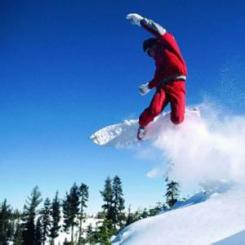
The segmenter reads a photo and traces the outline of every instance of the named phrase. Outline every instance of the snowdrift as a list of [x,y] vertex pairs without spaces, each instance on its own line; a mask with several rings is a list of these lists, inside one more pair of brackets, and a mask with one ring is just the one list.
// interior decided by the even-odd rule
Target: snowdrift
[[219,192],[206,194],[206,199],[203,193],[198,194],[192,199],[196,201],[190,205],[190,202],[182,203],[182,207],[161,214],[154,217],[148,218],[137,222],[124,229],[113,241],[113,245],[182,245],[207,245],[211,244],[224,245],[237,245],[235,244],[244,245],[245,243],[245,210],[244,206],[245,202],[245,192],[242,187],[236,188],[233,188],[220,194]]

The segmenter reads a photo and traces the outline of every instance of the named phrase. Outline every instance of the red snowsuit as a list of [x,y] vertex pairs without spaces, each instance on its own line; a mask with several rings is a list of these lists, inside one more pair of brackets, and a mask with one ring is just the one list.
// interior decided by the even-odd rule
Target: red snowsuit
[[156,51],[156,55],[154,57],[156,69],[155,71],[154,78],[149,82],[148,87],[151,89],[156,87],[156,91],[148,108],[145,109],[139,118],[139,125],[144,128],[146,126],[158,115],[162,112],[165,106],[170,102],[171,108],[171,121],[175,124],[179,124],[184,120],[185,106],[185,81],[187,73],[186,65],[179,48],[177,43],[174,37],[163,28],[159,25],[148,19],[143,19],[141,22],[141,26],[142,26],[157,37],[158,47]]

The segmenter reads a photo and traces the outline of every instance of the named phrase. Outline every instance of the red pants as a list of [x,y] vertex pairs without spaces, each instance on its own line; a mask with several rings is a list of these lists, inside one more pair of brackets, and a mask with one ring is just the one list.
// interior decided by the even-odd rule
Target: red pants
[[178,124],[182,122],[183,122],[184,118],[185,108],[185,82],[183,81],[173,81],[173,82],[163,85],[161,88],[157,89],[157,90],[153,97],[149,107],[145,109],[139,118],[139,124],[141,127],[145,127],[157,116],[162,112],[166,105],[170,102],[171,108],[171,120],[174,124]]

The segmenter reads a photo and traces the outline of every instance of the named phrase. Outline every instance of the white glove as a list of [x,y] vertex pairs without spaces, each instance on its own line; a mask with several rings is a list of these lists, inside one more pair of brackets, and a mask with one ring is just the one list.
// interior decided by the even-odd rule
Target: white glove
[[145,83],[147,84],[143,84],[139,86],[139,91],[140,95],[144,96],[145,95],[150,91],[150,88],[148,86],[149,83]]
[[132,24],[136,25],[141,26],[140,23],[141,20],[144,19],[142,16],[136,13],[131,13],[127,15],[126,19],[130,21]]

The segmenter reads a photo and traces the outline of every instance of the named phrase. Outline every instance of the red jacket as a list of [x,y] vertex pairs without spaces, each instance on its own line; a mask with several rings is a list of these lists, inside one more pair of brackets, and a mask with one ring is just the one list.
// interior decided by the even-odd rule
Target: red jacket
[[176,76],[187,76],[187,68],[184,60],[181,54],[181,52],[176,40],[175,40],[174,36],[169,33],[162,27],[158,24],[152,21],[145,18],[141,21],[141,25],[147,30],[153,34],[158,40],[159,47],[156,52],[156,57],[154,57],[156,69],[153,79],[150,81],[148,87],[151,88],[157,87],[164,79],[172,78]]

